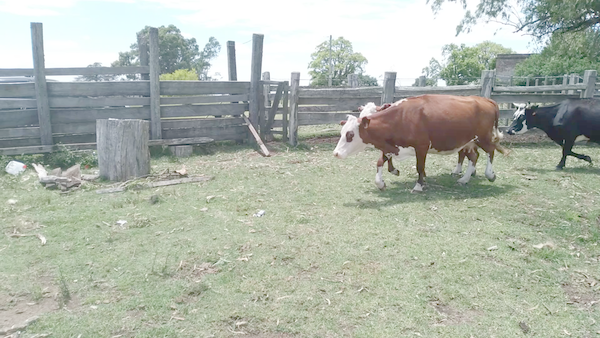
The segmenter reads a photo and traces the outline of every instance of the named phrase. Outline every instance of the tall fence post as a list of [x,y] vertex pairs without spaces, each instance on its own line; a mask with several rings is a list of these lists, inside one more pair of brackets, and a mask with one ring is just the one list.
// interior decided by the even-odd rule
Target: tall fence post
[[233,41],[227,41],[227,46],[228,68],[228,77],[229,81],[237,81],[236,55],[235,50],[235,42]]
[[149,31],[149,48],[150,88],[150,135],[151,139],[162,139],[162,131],[160,105],[160,81],[159,77],[160,75],[159,52],[158,29],[152,27]]
[[348,86],[352,88],[356,88],[359,86],[358,81],[358,75],[356,74],[348,74]]
[[[139,50],[139,55],[140,65],[143,66],[149,66],[148,41],[148,36],[143,34],[138,34],[137,37],[138,46]],[[141,74],[141,80],[145,80],[147,81],[150,79],[149,74]]]
[[394,98],[395,87],[396,77],[396,72],[385,72],[384,75],[383,85],[383,89],[381,101],[381,105],[393,102]]
[[263,100],[261,93],[261,71],[262,67],[263,45],[264,35],[260,34],[253,34],[252,45],[251,75],[249,110],[249,119],[254,128],[258,128],[260,112],[260,107]]
[[[270,84],[263,84],[262,92],[264,99],[263,103],[261,107],[259,118],[260,132],[261,138],[264,138],[267,133],[266,128],[266,124],[267,119],[265,115],[266,107],[271,107],[269,98],[270,92]],[[270,72],[267,71],[262,73],[262,81],[270,81]]]
[[595,88],[597,76],[597,71],[595,70],[586,70],[584,73],[583,83],[587,86],[584,92],[582,92],[582,98],[593,98],[596,88]]
[[288,139],[288,129],[289,131],[288,119],[290,110],[289,109],[289,94],[290,88],[288,82],[284,82],[283,92],[282,111],[282,141],[287,143]]
[[38,119],[40,131],[41,145],[53,145],[50,111],[45,73],[44,49],[43,42],[43,27],[42,23],[31,23],[32,48],[35,84]]
[[292,146],[296,146],[298,142],[297,138],[298,128],[298,108],[299,90],[300,72],[293,72],[291,76],[290,89],[290,105],[289,128],[289,144]]
[[[577,84],[577,74],[575,73],[571,73],[569,77],[569,85],[573,85]],[[568,90],[568,94],[570,95],[574,94],[574,90]]]
[[490,98],[493,89],[496,71],[495,73],[495,70],[484,70],[483,72],[482,70],[481,81],[481,86],[482,84],[481,92],[480,96],[488,98]]

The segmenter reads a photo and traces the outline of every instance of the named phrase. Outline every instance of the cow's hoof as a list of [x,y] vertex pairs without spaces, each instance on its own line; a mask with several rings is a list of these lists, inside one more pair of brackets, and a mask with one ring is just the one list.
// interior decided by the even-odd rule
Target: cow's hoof
[[468,182],[467,181],[463,181],[459,180],[456,182],[461,186],[466,186]]
[[381,182],[381,184],[378,184],[376,183],[377,188],[381,191],[385,191],[386,187],[386,186],[385,182]]
[[395,169],[392,171],[389,172],[394,175],[399,176],[399,171],[396,169]]
[[557,172],[558,171],[563,170],[563,166],[559,165],[557,166],[556,167]]
[[592,160],[591,159],[589,156],[585,156],[584,159],[585,161],[591,164],[592,164]]
[[494,174],[493,176],[489,177],[487,177],[490,182],[494,182],[496,179],[496,175]]
[[413,189],[412,188],[411,193],[419,193],[423,192],[424,186],[425,185],[422,185],[418,183],[417,183]]

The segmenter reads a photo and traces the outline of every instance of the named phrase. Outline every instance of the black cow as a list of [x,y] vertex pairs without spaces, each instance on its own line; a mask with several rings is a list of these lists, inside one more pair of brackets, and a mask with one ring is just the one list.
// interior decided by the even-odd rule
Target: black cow
[[544,131],[553,141],[562,146],[563,151],[561,160],[557,166],[557,170],[561,170],[565,165],[567,155],[573,156],[591,163],[593,162],[589,156],[572,152],[572,147],[576,141],[587,140],[591,142],[600,143],[600,100],[590,99],[567,99],[556,105],[542,107],[534,106],[528,107],[522,106],[515,112],[513,120],[507,132],[510,135],[521,134],[532,128],[538,128]]

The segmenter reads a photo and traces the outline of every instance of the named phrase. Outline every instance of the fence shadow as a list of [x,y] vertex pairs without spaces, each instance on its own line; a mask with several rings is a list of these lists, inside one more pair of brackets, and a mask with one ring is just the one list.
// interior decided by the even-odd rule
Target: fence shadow
[[425,191],[421,193],[411,193],[411,189],[414,187],[415,181],[411,179],[399,181],[387,180],[386,182],[387,186],[385,191],[379,191],[375,186],[367,192],[378,200],[367,199],[367,200],[357,199],[355,202],[343,204],[348,207],[357,207],[363,209],[379,209],[383,207],[407,203],[412,203],[420,201],[427,201],[472,199],[476,199],[500,196],[505,194],[517,188],[517,186],[496,181],[495,183],[488,184],[486,179],[482,176],[475,177],[465,186],[460,185],[456,182],[457,177],[446,174],[442,175],[427,177]]

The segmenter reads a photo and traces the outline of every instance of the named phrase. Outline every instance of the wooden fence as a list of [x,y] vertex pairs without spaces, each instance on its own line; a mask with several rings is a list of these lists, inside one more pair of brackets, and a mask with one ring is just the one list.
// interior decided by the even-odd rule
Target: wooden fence
[[[44,65],[42,27],[41,23],[31,23],[34,65],[34,69],[0,69],[0,77],[33,77],[34,82],[24,83],[0,83],[0,155],[8,155],[49,152],[56,149],[57,143],[79,148],[94,148],[96,140],[96,120],[109,118],[150,120],[152,145],[192,144],[204,142],[209,139],[218,140],[245,140],[249,138],[248,127],[242,116],[249,110],[250,120],[263,122],[271,128],[275,121],[274,117],[258,119],[267,111],[262,103],[264,83],[274,87],[279,99],[275,104],[276,108],[269,107],[268,113],[279,113],[287,117],[286,108],[279,108],[279,100],[286,106],[288,96],[287,83],[267,82],[258,81],[256,85],[241,81],[159,81],[158,66],[158,29],[150,28],[148,65],[136,67],[101,67],[46,69]],[[123,74],[141,74],[139,81],[81,82],[46,82],[46,76],[61,75],[118,75]],[[253,60],[253,72],[257,72],[260,81],[260,65],[262,61],[262,50]],[[253,36],[258,48],[262,48],[262,34]],[[249,107],[256,102],[255,108]]]
[[[482,72],[481,85],[470,85],[439,87],[395,87],[396,73],[386,71],[382,87],[346,88],[332,88],[318,89],[298,86],[300,73],[292,73],[291,79],[289,128],[290,132],[289,141],[294,146],[297,141],[297,129],[299,125],[311,125],[336,123],[345,119],[347,114],[352,114],[358,116],[357,108],[369,102],[373,102],[378,105],[393,102],[408,97],[426,94],[469,95],[478,95],[490,98],[500,104],[521,103],[531,102],[545,104],[559,102],[567,98],[589,98],[600,95],[597,90],[600,86],[596,84],[597,74],[595,70],[587,70],[579,82],[576,75],[565,76],[568,82],[551,85],[541,85],[536,80],[537,86],[505,86],[495,85],[495,70]],[[501,118],[511,118],[515,110],[503,109],[501,113]],[[350,77],[348,83],[356,83]]]

